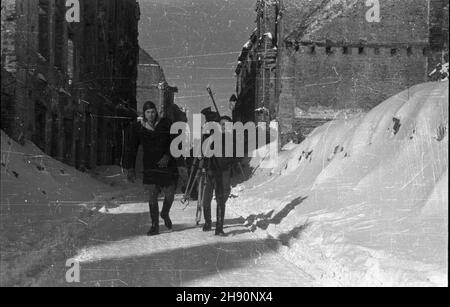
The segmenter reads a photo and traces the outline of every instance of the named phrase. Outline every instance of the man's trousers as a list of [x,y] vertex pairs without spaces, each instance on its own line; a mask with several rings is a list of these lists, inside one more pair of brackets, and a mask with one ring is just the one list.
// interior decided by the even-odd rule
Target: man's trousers
[[216,231],[223,231],[224,222],[225,216],[225,211],[226,203],[230,195],[231,191],[231,169],[225,170],[209,170],[206,175],[206,178],[203,198],[203,206],[205,222],[208,224],[212,224],[211,215],[211,203],[213,198],[214,190],[216,195],[217,209],[216,214],[217,218]]

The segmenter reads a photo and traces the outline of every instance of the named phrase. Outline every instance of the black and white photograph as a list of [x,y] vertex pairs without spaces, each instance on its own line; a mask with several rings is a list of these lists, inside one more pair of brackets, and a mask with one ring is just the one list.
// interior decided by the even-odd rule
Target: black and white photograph
[[1,161],[0,224],[0,287],[89,288],[93,287],[170,288],[167,303],[276,303],[283,299],[277,288],[448,287],[448,256],[449,0],[1,0]]

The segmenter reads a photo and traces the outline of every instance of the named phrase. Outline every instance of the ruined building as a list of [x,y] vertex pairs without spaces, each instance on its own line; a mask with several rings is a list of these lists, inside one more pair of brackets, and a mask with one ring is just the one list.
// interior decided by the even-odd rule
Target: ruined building
[[135,114],[137,67],[139,51],[138,42],[138,22],[140,14],[137,0],[80,0],[80,22],[69,22],[66,18],[66,0],[2,0],[1,23],[2,37],[1,41],[2,93],[2,119],[1,128],[18,141],[31,140],[46,153],[62,161],[79,168],[87,168],[107,164],[120,164],[126,140],[126,132],[130,114]]
[[256,28],[243,48],[236,71],[238,100],[234,113],[235,119],[245,121],[262,121],[279,120],[283,143],[293,139],[299,141],[316,127],[331,119],[344,118],[353,114],[367,111],[391,96],[415,84],[428,81],[428,74],[437,63],[448,61],[448,0],[344,0],[340,1],[330,0],[313,1],[307,0],[259,0],[257,4]]
[[137,112],[142,115],[143,104],[147,101],[151,101],[155,103],[160,112],[161,117],[166,117],[170,119],[174,122],[181,121],[187,121],[186,115],[183,112],[174,102],[175,93],[178,93],[178,88],[170,86],[166,80],[163,70],[159,63],[152,58],[145,50],[140,49],[137,86]]

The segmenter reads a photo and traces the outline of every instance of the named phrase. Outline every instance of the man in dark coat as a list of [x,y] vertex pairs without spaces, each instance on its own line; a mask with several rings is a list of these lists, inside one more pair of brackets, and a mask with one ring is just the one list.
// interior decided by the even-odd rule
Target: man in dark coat
[[[224,153],[221,157],[204,158],[206,165],[206,180],[202,199],[203,203],[202,206],[203,206],[205,222],[203,229],[206,232],[212,230],[211,208],[211,204],[213,197],[213,193],[215,192],[217,206],[216,211],[216,223],[215,236],[227,236],[224,232],[225,209],[227,201],[231,193],[231,169],[236,160],[232,157],[225,157]],[[223,132],[222,139],[223,145],[222,147],[225,151],[225,123],[232,121],[229,117],[224,116],[220,120]]]
[[150,102],[145,102],[143,109],[144,119],[134,125],[131,135],[131,144],[128,149],[127,160],[127,166],[130,181],[135,179],[135,166],[137,153],[139,145],[142,145],[144,153],[143,161],[144,169],[143,183],[148,188],[150,196],[149,203],[151,222],[151,228],[148,233],[149,236],[159,235],[159,212],[158,197],[161,190],[165,197],[161,213],[161,217],[164,221],[167,228],[172,230],[172,222],[169,215],[174,199],[178,178],[177,162],[170,153],[170,146],[173,138],[170,133],[171,121],[167,119],[159,118],[157,109],[154,103]]

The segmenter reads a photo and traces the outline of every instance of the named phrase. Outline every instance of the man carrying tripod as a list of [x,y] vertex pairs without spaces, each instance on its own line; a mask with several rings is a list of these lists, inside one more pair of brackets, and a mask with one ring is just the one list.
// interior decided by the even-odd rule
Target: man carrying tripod
[[[205,185],[199,189],[202,194],[199,201],[202,202],[201,206],[203,206],[205,223],[203,229],[206,232],[212,230],[211,207],[212,198],[215,191],[217,205],[216,214],[216,223],[215,236],[226,236],[223,229],[224,225],[226,203],[231,193],[231,169],[235,159],[231,157],[226,157],[223,153],[221,157],[204,158],[204,163],[206,163],[205,171],[206,171],[204,182],[200,181],[200,183]],[[231,118],[225,116],[220,118],[220,122],[222,130],[222,148],[224,154],[225,149],[225,134],[230,132],[225,131],[225,125],[227,122],[231,122]]]
[[[233,148],[233,157],[226,157],[226,140],[234,137],[233,131],[227,131],[226,124],[232,122],[231,118],[227,116],[221,117],[213,96],[211,89],[208,87],[207,89],[217,112],[213,112],[210,107],[201,111],[208,123],[214,122],[220,125],[220,131],[214,130],[217,133],[221,133],[222,147],[222,151],[219,156],[215,155],[208,157],[203,157],[194,159],[191,169],[191,174],[187,184],[184,202],[188,202],[197,182],[198,182],[198,196],[197,219],[197,225],[200,224],[202,208],[204,212],[205,223],[203,229],[206,232],[212,230],[211,207],[214,191],[216,196],[217,208],[216,215],[217,219],[215,234],[218,236],[226,236],[223,229],[225,216],[225,206],[231,192],[231,170],[235,162],[234,155],[235,152]],[[207,136],[203,134],[202,144]]]

